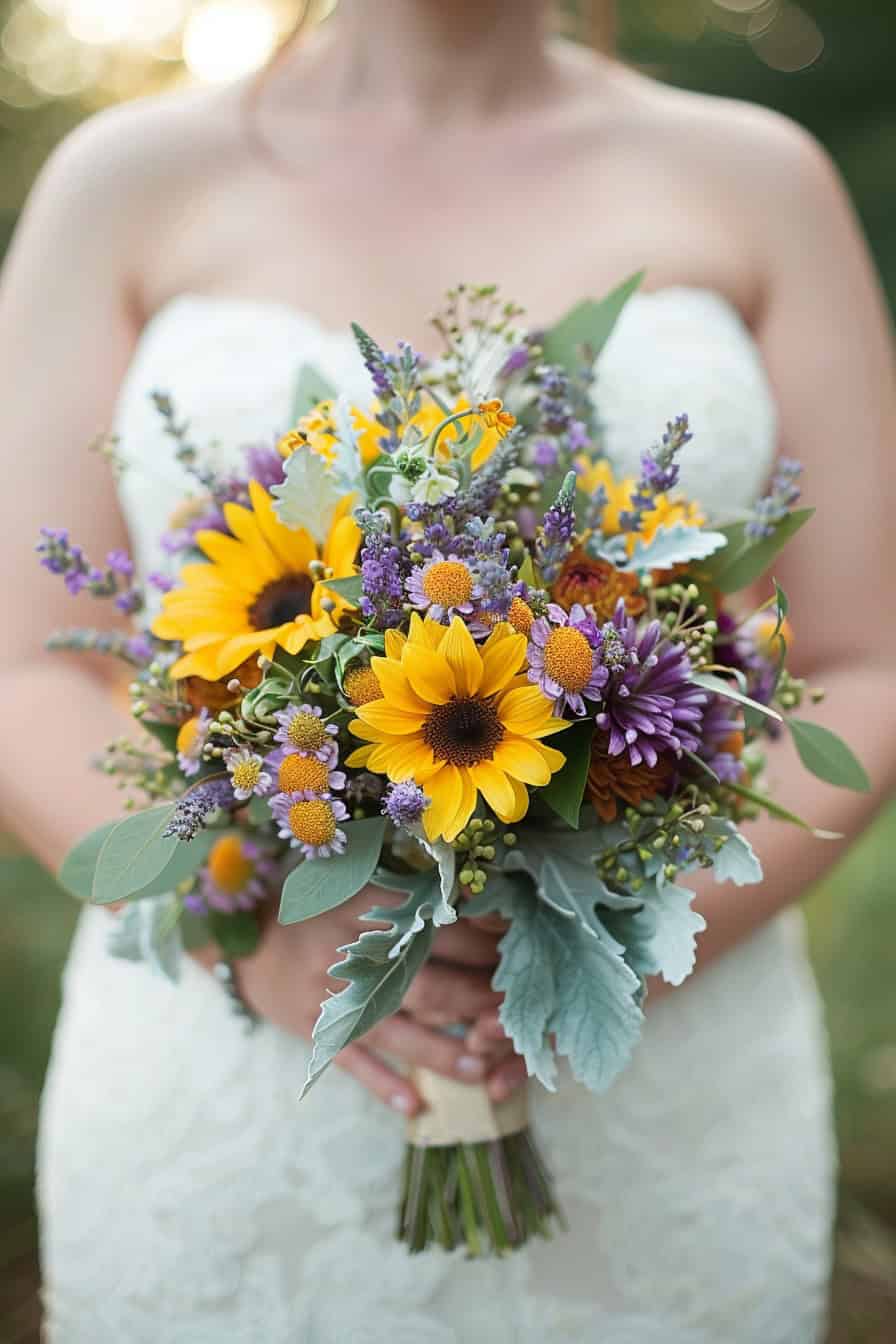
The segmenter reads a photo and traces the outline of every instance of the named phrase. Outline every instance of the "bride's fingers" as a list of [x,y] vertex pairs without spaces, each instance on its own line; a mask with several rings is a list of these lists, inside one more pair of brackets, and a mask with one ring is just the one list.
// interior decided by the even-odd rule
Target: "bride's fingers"
[[466,1038],[467,1048],[474,1053],[488,1055],[499,1053],[510,1053],[512,1046],[500,1022],[497,1011],[490,1011],[480,1016],[469,1029]]
[[470,969],[431,961],[421,969],[410,986],[403,1004],[404,1011],[426,1026],[446,1026],[477,1019],[482,1013],[495,1010],[503,997],[490,986],[491,975],[486,971]]
[[528,1076],[525,1062],[521,1057],[514,1055],[496,1067],[489,1078],[487,1086],[489,1095],[493,1101],[502,1101],[525,1084]]
[[425,1068],[449,1078],[469,1083],[477,1083],[486,1078],[496,1061],[470,1052],[464,1040],[422,1026],[402,1013],[385,1020],[369,1033],[367,1039],[379,1050],[398,1057],[412,1067]]
[[390,1108],[406,1115],[415,1115],[423,1107],[422,1099],[412,1083],[363,1046],[355,1044],[344,1048],[335,1058],[335,1063],[351,1075],[365,1088]]

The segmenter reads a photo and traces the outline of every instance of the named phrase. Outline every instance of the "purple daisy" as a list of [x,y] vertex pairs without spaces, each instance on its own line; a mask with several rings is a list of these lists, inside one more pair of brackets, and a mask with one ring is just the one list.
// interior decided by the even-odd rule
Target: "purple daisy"
[[608,733],[608,755],[615,756],[627,751],[631,765],[655,765],[660,752],[672,752],[678,757],[685,751],[696,752],[700,746],[700,728],[708,694],[693,682],[691,664],[683,645],[665,641],[661,624],[655,620],[639,633],[635,620],[626,615],[624,601],[620,598],[612,621],[603,626],[604,662],[614,670],[605,692],[605,708],[596,717],[597,726]]
[[344,772],[334,768],[338,763],[338,747],[333,743],[332,754],[322,759],[318,753],[311,754],[282,746],[277,748],[265,758],[264,764],[279,791],[286,793],[297,791],[309,792],[319,796],[329,795],[332,791],[341,791],[346,787],[347,777]]
[[212,850],[208,861],[200,871],[197,886],[185,901],[188,908],[199,915],[214,910],[229,913],[252,909],[266,898],[271,888],[277,869],[275,862],[250,840],[230,836],[218,841]]
[[279,836],[289,841],[292,847],[301,848],[304,857],[309,859],[324,858],[344,852],[347,842],[346,833],[337,827],[337,822],[347,820],[349,813],[343,802],[326,794],[318,794],[305,790],[277,794],[270,802],[271,811],[279,825]]
[[479,596],[476,575],[468,562],[458,556],[448,556],[434,549],[426,564],[413,570],[405,583],[411,605],[419,611],[424,611],[433,619],[447,624],[454,615],[470,616],[474,610],[475,600]]
[[338,735],[338,726],[323,722],[321,707],[308,704],[290,706],[274,715],[279,727],[273,739],[288,752],[296,752],[315,757],[322,761],[334,763],[338,756],[338,746],[334,740]]
[[603,636],[593,619],[581,605],[575,604],[568,613],[557,604],[549,604],[546,616],[538,618],[531,627],[527,652],[529,680],[538,685],[545,695],[554,702],[554,714],[560,718],[566,708],[579,717],[587,714],[586,700],[599,701],[610,675],[603,661]]
[[731,702],[717,695],[712,695],[703,713],[699,757],[706,762],[723,783],[737,783],[743,778],[744,768],[739,756],[730,748],[743,732],[744,724]]

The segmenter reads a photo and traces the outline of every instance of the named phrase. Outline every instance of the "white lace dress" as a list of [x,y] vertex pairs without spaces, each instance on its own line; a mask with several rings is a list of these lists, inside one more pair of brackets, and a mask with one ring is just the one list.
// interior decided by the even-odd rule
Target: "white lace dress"
[[[74,941],[44,1099],[39,1159],[48,1340],[55,1344],[556,1344],[811,1344],[823,1334],[834,1172],[829,1080],[818,1001],[795,914],[778,919],[682,989],[651,1006],[635,1061],[606,1096],[594,1097],[567,1078],[554,1096],[535,1090],[533,1118],[571,1228],[500,1263],[474,1263],[438,1251],[411,1259],[391,1238],[403,1123],[336,1069],[298,1105],[307,1047],[271,1026],[245,1037],[218,983],[189,962],[178,987],[105,955],[106,913],[88,909]],[[184,485],[147,398],[153,387],[171,391],[198,444],[214,439],[223,462],[247,441],[284,427],[296,370],[308,360],[348,390],[365,388],[350,341],[284,306],[186,296],[168,305],[148,327],[122,393],[118,427],[134,466],[123,479],[122,496],[143,570],[155,565],[154,541]],[[678,288],[633,300],[599,365],[599,398],[613,458],[628,470],[671,415],[687,408],[697,435],[685,454],[684,482],[710,511],[749,501],[760,487],[774,453],[775,411],[755,347],[733,309],[709,293]]]

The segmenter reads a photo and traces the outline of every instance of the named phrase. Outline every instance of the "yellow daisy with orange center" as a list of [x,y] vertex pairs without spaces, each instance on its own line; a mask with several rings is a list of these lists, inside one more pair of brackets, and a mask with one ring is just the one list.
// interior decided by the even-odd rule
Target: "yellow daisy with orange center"
[[347,764],[387,775],[393,783],[414,779],[431,801],[422,818],[427,838],[453,840],[472,817],[480,795],[502,822],[517,822],[526,814],[529,804],[528,786],[544,787],[565,762],[565,756],[543,740],[569,726],[553,715],[553,704],[525,675],[527,640],[505,623],[498,624],[483,644],[477,646],[463,621],[456,616],[447,627],[414,613],[407,637],[396,631],[386,632],[386,656],[372,659],[371,665],[383,692],[381,698],[361,705],[348,728],[365,743],[349,757]]

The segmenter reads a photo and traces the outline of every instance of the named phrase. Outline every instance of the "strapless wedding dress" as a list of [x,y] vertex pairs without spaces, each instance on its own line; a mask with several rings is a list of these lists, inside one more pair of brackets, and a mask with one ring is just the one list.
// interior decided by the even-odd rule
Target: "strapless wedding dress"
[[[813,1344],[823,1333],[833,1196],[830,1084],[817,994],[806,960],[798,914],[780,917],[684,987],[652,1005],[634,1062],[606,1096],[593,1096],[566,1077],[554,1096],[533,1088],[534,1125],[554,1171],[570,1231],[499,1262],[473,1263],[438,1251],[412,1259],[391,1238],[403,1123],[336,1069],[298,1105],[306,1045],[269,1025],[246,1037],[218,983],[190,962],[178,986],[106,955],[107,914],[87,909],[74,940],[43,1105],[39,1166],[48,1339],[54,1344],[644,1344]],[[123,389],[117,427],[132,466],[122,479],[122,498],[142,570],[156,566],[155,540],[185,484],[148,399],[154,387],[170,391],[197,444],[212,443],[216,461],[232,461],[239,446],[285,428],[297,368],[311,361],[337,385],[366,398],[366,380],[350,340],[284,305],[186,296],[167,305],[148,326]],[[774,406],[755,346],[733,308],[709,292],[672,288],[633,300],[598,365],[598,395],[611,458],[628,471],[673,414],[688,410],[696,436],[684,455],[683,484],[713,513],[753,499],[770,467],[775,436]],[[750,900],[750,892],[730,888],[731,901]]]

